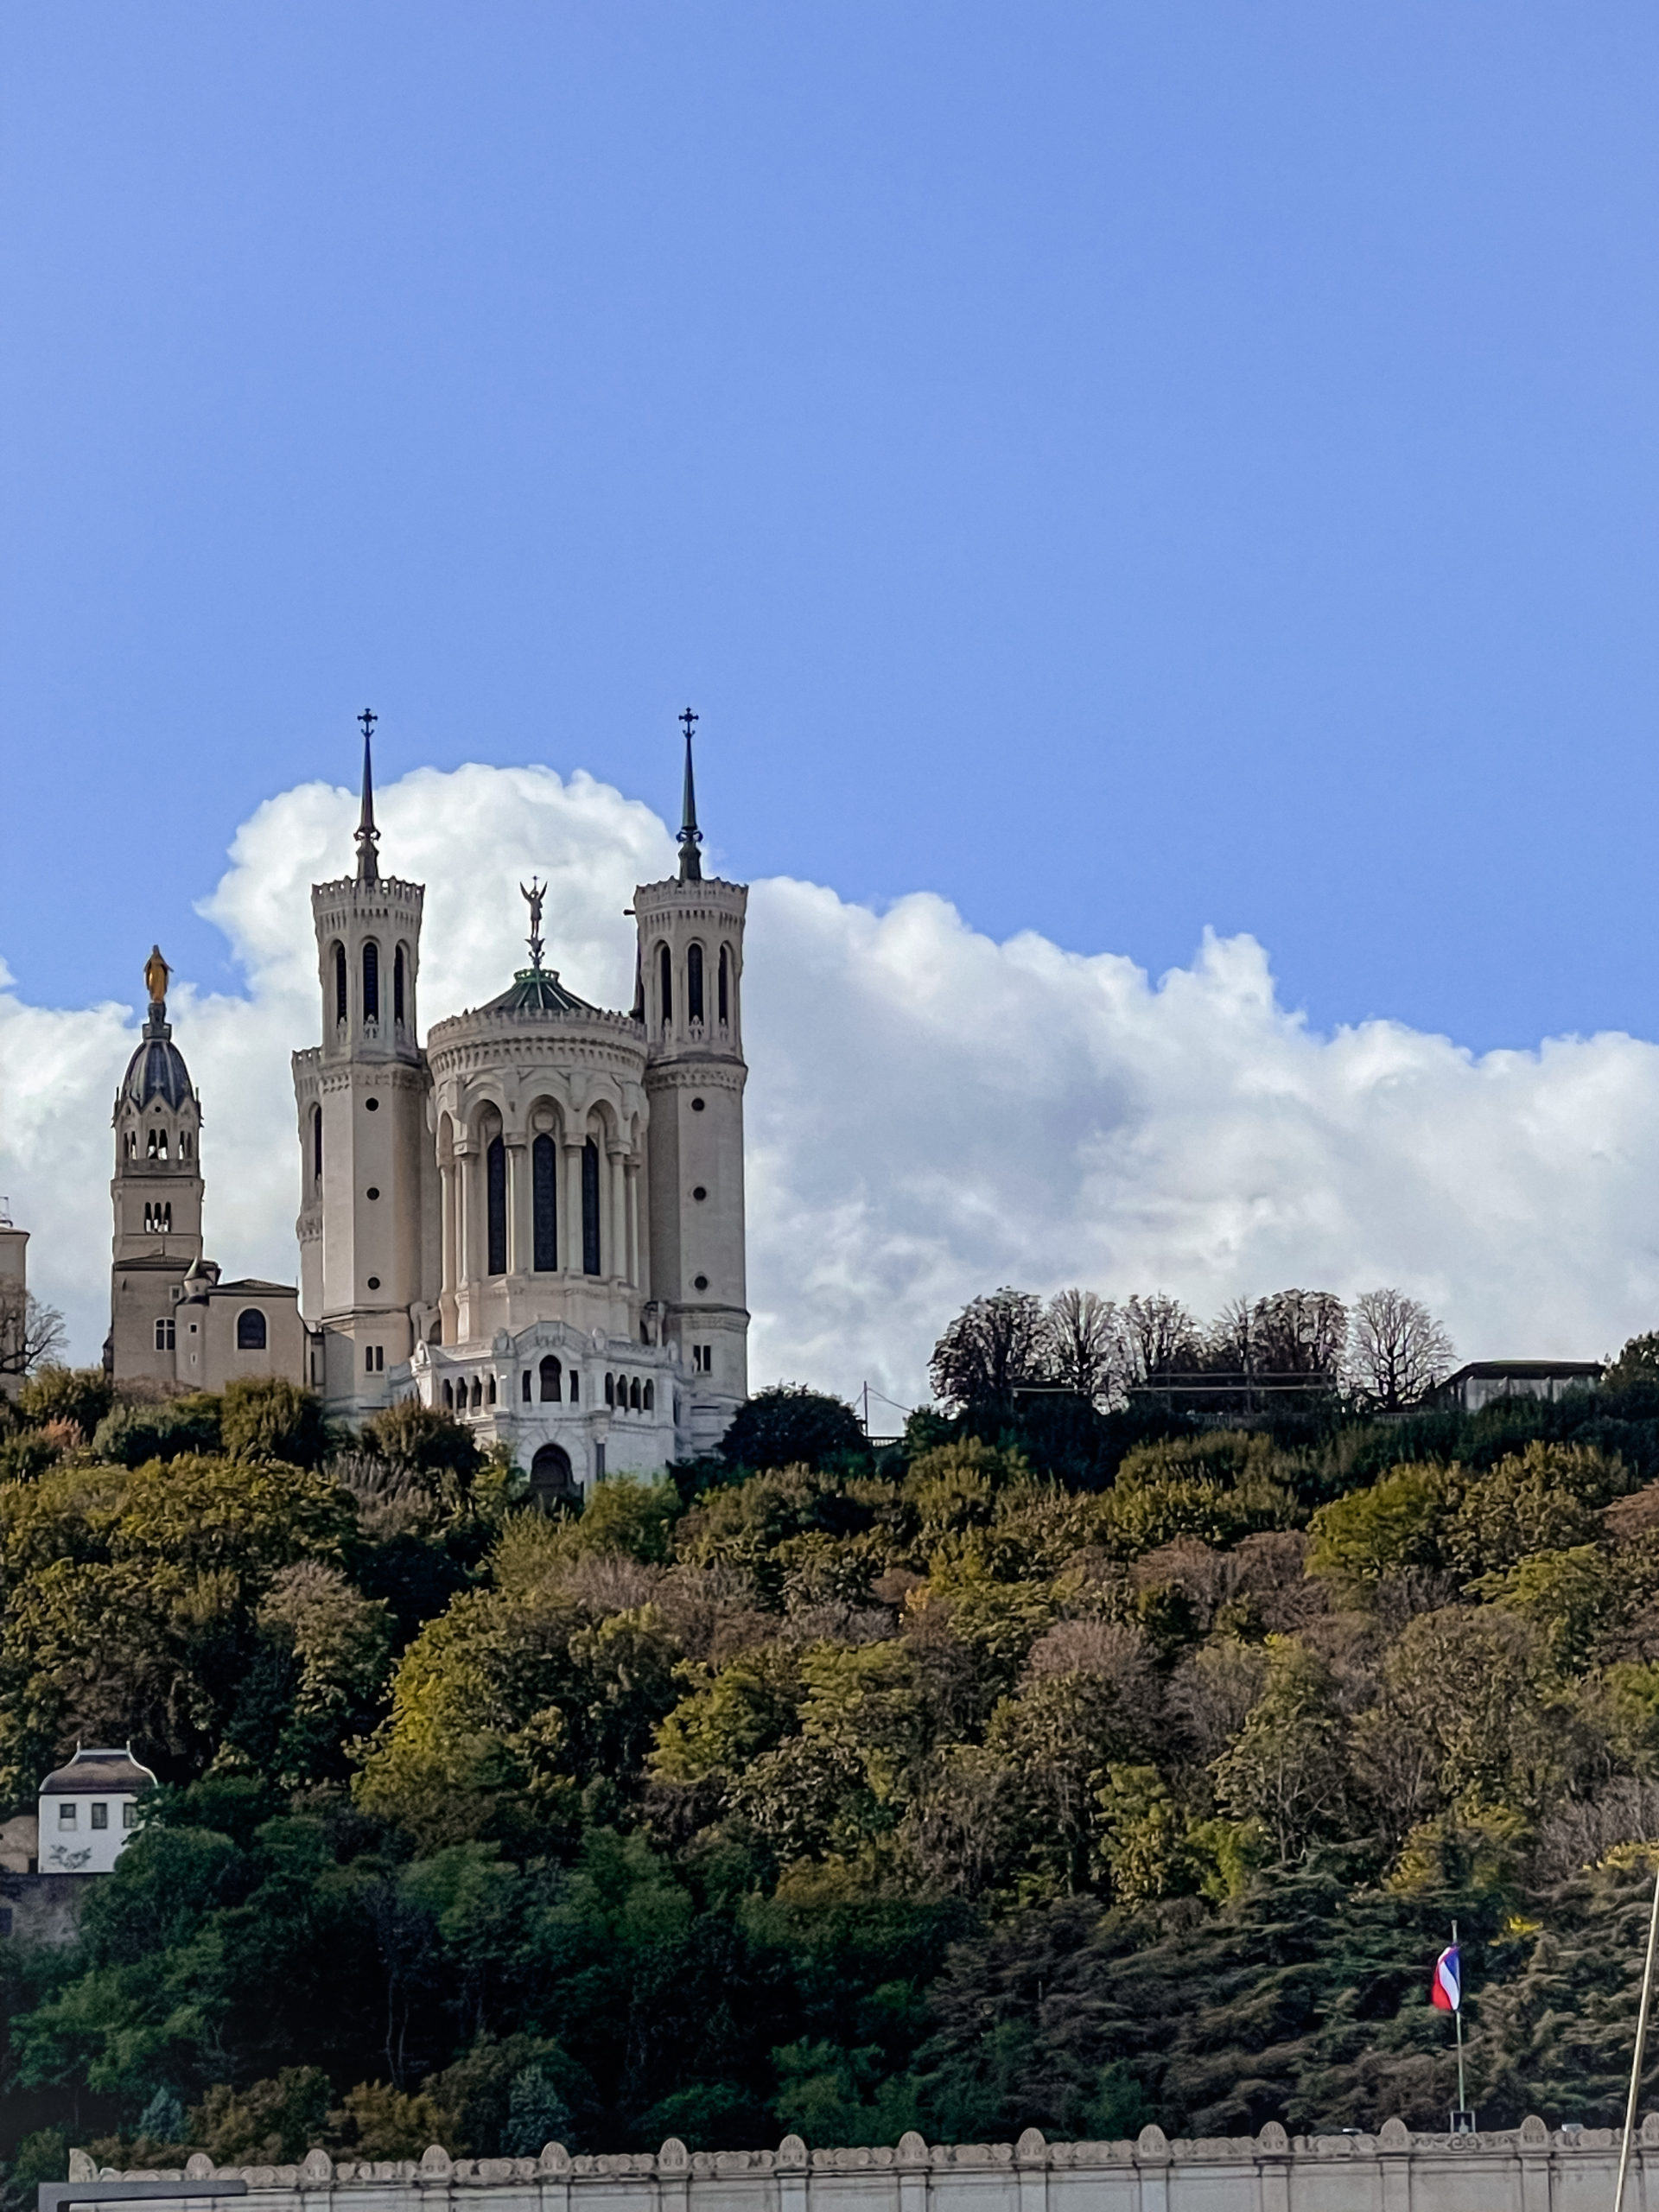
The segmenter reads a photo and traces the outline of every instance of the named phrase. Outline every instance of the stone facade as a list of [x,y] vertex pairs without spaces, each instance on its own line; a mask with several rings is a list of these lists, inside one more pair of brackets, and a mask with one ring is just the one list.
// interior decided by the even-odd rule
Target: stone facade
[[219,1265],[204,1256],[200,1101],[167,1018],[168,967],[156,947],[146,964],[147,1020],[117,1095],[112,1118],[115,1135],[111,1330],[104,1349],[104,1365],[118,1385],[138,1382],[187,1391],[219,1391],[232,1380],[278,1376],[299,1382],[306,1369],[296,1287],[250,1279],[222,1281]]
[[359,1419],[407,1395],[463,1416],[484,1440],[505,1442],[543,1497],[574,1495],[608,1471],[647,1471],[717,1443],[747,1391],[741,1001],[746,887],[702,877],[689,754],[679,875],[636,890],[639,983],[629,1013],[588,1005],[543,963],[540,887],[531,886],[530,963],[495,1000],[433,1022],[423,1050],[416,1021],[423,887],[380,874],[367,740],[356,872],[312,890],[324,1038],[292,1060],[302,1160],[302,1307],[311,1332],[309,1378],[333,1418]]
[[[454,2160],[436,2148],[418,2161],[336,2164],[319,2150],[291,2167],[217,2168],[198,2155],[174,2179],[245,2179],[259,2212],[433,2212],[439,2205],[485,2212],[1604,2212],[1611,2201],[1620,2136],[1613,2129],[1550,2129],[1530,2117],[1519,2128],[1467,2136],[1412,2133],[1392,2119],[1376,2134],[1288,2136],[1273,2122],[1252,2137],[1169,2140],[1155,2125],[1131,2142],[1050,2144],[1033,2128],[1012,2144],[931,2146],[912,2133],[893,2147],[810,2150],[791,2135],[774,2151],[690,2152],[672,2138],[656,2152],[573,2157],[553,2143],[537,2158]],[[1626,2190],[1629,2212],[1659,2209],[1659,2113],[1643,2120]],[[70,2181],[165,2178],[97,2171],[84,2152],[71,2152]]]
[[22,1381],[27,1291],[27,1248],[29,1232],[14,1224],[4,1200],[0,1198],[0,1394],[13,1395]]

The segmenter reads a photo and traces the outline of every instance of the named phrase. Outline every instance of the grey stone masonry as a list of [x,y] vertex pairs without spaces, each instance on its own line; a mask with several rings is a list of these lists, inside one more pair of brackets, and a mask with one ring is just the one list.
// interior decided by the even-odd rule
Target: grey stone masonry
[[[219,2168],[198,2154],[176,2175],[99,2173],[83,2152],[71,2152],[69,2180],[241,2179],[264,2212],[321,2212],[334,2202],[352,2212],[432,2212],[463,2204],[469,2212],[1605,2212],[1611,2202],[1620,2138],[1614,2129],[1549,2129],[1534,2116],[1516,2129],[1465,2136],[1413,2133],[1392,2119],[1376,2133],[1294,2137],[1271,2122],[1255,2136],[1171,2140],[1154,2125],[1132,2142],[1051,2143],[1032,2128],[1014,2145],[931,2145],[908,2133],[896,2146],[811,2150],[791,2134],[774,2151],[691,2152],[672,2138],[656,2152],[574,2157],[552,2143],[536,2158],[455,2159],[435,2146],[417,2162],[339,2163],[315,2149],[298,2165]],[[1659,2212],[1659,2114],[1643,2119],[1626,2191],[1628,2212]]]

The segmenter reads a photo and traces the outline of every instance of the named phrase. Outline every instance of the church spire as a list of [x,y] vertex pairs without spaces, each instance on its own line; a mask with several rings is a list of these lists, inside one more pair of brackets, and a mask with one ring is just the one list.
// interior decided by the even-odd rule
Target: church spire
[[685,760],[683,799],[683,821],[679,834],[679,879],[682,882],[701,880],[701,867],[698,849],[703,839],[696,821],[693,759],[693,733],[698,715],[688,707],[679,718],[685,732]]
[[364,753],[360,818],[355,836],[357,849],[357,878],[360,882],[378,880],[378,832],[374,821],[371,741],[372,728],[378,716],[366,709],[357,718],[364,729]]

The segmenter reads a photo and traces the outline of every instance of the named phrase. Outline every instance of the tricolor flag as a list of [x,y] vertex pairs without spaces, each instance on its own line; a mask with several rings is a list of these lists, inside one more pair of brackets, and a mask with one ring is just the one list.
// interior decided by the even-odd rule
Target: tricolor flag
[[1457,2013],[1460,2009],[1460,1980],[1459,1947],[1455,1943],[1441,1952],[1436,1961],[1431,1983],[1431,2002],[1435,2008]]

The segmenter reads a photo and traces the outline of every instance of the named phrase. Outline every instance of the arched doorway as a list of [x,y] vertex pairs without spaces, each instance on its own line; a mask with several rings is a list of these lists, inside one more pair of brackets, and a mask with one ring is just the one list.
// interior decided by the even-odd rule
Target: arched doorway
[[546,1443],[537,1451],[530,1470],[531,1499],[544,1511],[558,1505],[579,1503],[580,1495],[568,1453],[556,1443]]

